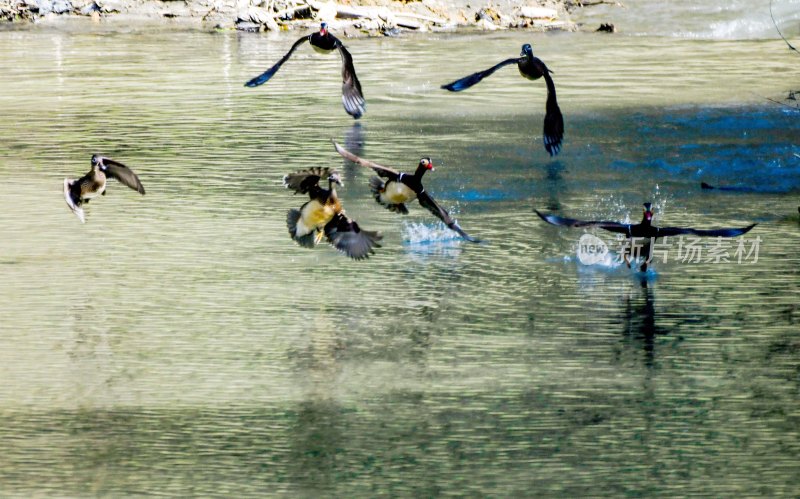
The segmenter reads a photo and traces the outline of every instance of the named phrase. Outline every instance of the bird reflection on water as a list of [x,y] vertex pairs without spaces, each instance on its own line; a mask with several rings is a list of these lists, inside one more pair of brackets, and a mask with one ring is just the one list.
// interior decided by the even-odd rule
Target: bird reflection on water
[[633,292],[626,297],[625,306],[623,313],[623,335],[628,338],[641,343],[644,354],[644,362],[647,368],[653,368],[655,361],[655,345],[657,336],[669,334],[669,330],[657,324],[654,291],[646,276],[639,276],[639,282],[641,294],[638,298],[633,296]]
[[[365,137],[364,131],[361,122],[356,122],[345,132],[344,141],[348,150],[359,157],[364,153]],[[343,157],[343,170],[346,182],[351,182],[356,179],[358,167],[355,163]]]
[[566,185],[562,174],[565,170],[564,165],[559,161],[552,161],[547,164],[546,169],[545,183],[547,192],[547,199],[546,206],[548,210],[554,211],[562,209],[559,199],[566,197]]

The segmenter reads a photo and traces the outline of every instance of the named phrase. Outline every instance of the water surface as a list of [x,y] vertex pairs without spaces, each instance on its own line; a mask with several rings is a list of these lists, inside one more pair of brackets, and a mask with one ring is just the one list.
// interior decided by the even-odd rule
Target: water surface
[[[301,50],[268,85],[250,90],[242,84],[281,56],[295,36],[66,27],[1,31],[0,183],[5,207],[1,212],[0,433],[0,490],[9,495],[125,496],[133,494],[339,496],[529,495],[628,495],[795,496],[800,490],[798,286],[800,114],[765,99],[781,99],[797,84],[796,63],[775,40],[707,40],[654,36],[607,36],[589,33],[438,35],[348,41],[369,107],[357,124],[341,108],[338,58]],[[638,220],[644,201],[654,201],[660,225],[739,226],[759,222],[747,239],[761,238],[757,263],[680,263],[675,249],[645,277],[617,264],[585,266],[574,255],[581,230],[559,230],[536,219],[534,208],[580,217]],[[339,191],[350,216],[385,235],[382,248],[367,262],[351,262],[324,245],[311,252],[295,246],[286,233],[285,212],[304,201],[281,187],[282,174],[315,165],[340,167],[347,185]],[[431,156],[439,167],[425,179],[428,189],[483,245],[456,240],[418,205],[404,218],[379,208],[368,195],[369,172],[344,164],[331,148],[331,137],[384,164],[412,170],[421,155]],[[445,94],[438,85],[517,53],[529,41],[553,71],[567,128],[563,153],[551,160],[540,145],[545,89],[506,69],[464,94]],[[69,213],[61,195],[63,177],[83,174],[97,151],[134,167],[148,191],[144,198],[118,184],[88,207],[85,226]],[[753,192],[703,192],[699,183],[754,187]]]

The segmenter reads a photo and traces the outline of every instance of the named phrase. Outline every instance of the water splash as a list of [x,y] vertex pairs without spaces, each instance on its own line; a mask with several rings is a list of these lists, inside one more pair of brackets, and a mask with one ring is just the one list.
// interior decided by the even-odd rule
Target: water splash
[[600,260],[590,264],[583,264],[577,256],[577,244],[574,250],[575,254],[567,255],[563,257],[562,262],[568,264],[574,264],[579,273],[586,272],[604,272],[611,273],[616,271],[621,267],[625,266],[620,255],[614,252],[609,252]]
[[658,183],[656,184],[652,192],[651,197],[654,209],[654,218],[653,222],[657,225],[659,217],[667,211],[667,207],[671,201],[672,195],[664,193],[663,194]]
[[409,245],[426,245],[447,243],[449,245],[460,245],[461,237],[442,223],[429,224],[412,222],[404,222],[402,231],[404,244]]
[[463,250],[460,237],[442,223],[429,224],[410,222],[404,222],[402,230],[403,243],[405,251],[415,260],[427,260],[430,256],[444,257],[454,260]]

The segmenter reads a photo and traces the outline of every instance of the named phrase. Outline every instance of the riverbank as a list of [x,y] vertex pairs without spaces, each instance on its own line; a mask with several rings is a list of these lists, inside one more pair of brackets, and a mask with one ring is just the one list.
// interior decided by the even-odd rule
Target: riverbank
[[184,1],[158,0],[0,0],[0,21],[23,23],[53,24],[68,18],[87,18],[99,23],[112,19],[132,23],[184,22],[221,29],[236,29],[248,31],[279,31],[315,27],[324,20],[344,37],[395,35],[405,31],[451,31],[464,28],[490,31],[512,29],[540,30],[574,30],[578,28],[570,19],[570,12],[590,4],[586,2],[555,0],[533,1],[524,5],[511,0],[490,1],[448,0],[401,1],[395,0],[328,1],[312,0],[188,0]]

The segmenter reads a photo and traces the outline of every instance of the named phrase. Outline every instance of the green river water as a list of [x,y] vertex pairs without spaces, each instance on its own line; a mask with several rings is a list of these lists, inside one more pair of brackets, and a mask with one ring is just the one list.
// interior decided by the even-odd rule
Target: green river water
[[[0,31],[0,190],[4,204],[0,214],[0,496],[67,497],[157,495],[218,497],[533,496],[797,496],[800,492],[800,314],[799,295],[800,113],[773,103],[798,87],[798,60],[774,39],[712,39],[579,33],[420,34],[397,38],[347,40],[366,96],[368,113],[356,124],[341,108],[338,58],[300,49],[269,84],[251,90],[242,84],[280,58],[296,36],[69,25]],[[676,247],[644,277],[612,262],[584,266],[575,256],[582,230],[548,227],[532,213],[534,208],[576,217],[638,221],[645,201],[655,203],[657,224],[713,227],[758,224],[745,238],[749,250],[759,237],[758,261],[681,263]],[[314,165],[339,167],[346,183],[339,191],[348,214],[366,228],[384,232],[383,246],[368,261],[352,262],[329,247],[299,248],[286,235],[285,212],[304,201],[280,186],[283,174]],[[416,203],[406,218],[380,208],[368,194],[369,171],[342,162],[331,147],[331,137],[377,162],[411,171],[421,156],[431,156],[438,169],[425,177],[426,187],[468,232],[486,241],[477,246],[455,238]],[[506,68],[463,94],[447,94],[438,85],[516,55],[527,41],[552,70],[567,128],[562,154],[551,160],[540,143],[546,88]],[[108,195],[89,204],[85,226],[65,207],[61,182],[87,172],[92,153],[105,154],[135,169],[148,192],[145,196],[111,182]],[[746,192],[701,191],[699,182],[744,187]],[[613,234],[592,232],[612,244]]]

